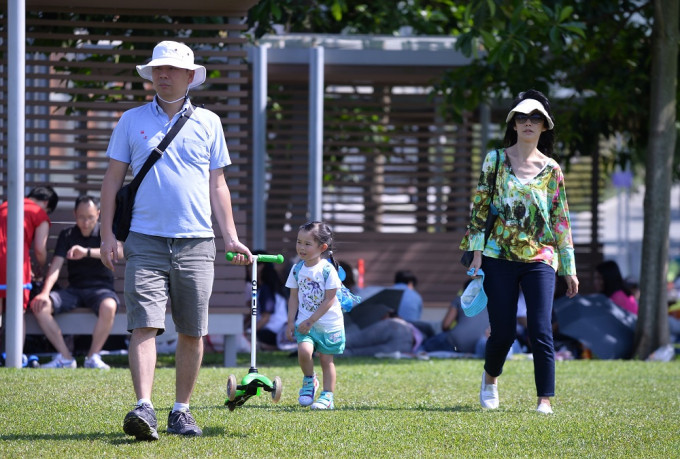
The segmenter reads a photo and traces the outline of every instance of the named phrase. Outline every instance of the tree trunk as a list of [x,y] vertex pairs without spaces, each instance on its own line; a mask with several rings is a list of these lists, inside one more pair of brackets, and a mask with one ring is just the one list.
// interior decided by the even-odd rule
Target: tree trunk
[[676,83],[678,63],[678,48],[680,9],[677,0],[654,0],[654,21],[652,43],[651,95],[650,124],[646,163],[646,188],[644,202],[644,229],[640,285],[641,293],[634,353],[636,358],[645,358],[658,347],[669,342],[669,334],[667,318],[667,278],[670,213],[670,197],[672,162],[676,139]]

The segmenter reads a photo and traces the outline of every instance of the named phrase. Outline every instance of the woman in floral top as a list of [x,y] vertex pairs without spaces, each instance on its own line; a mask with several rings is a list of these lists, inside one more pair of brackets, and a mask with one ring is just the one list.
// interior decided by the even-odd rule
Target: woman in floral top
[[[520,287],[525,294],[529,330],[534,360],[535,381],[538,400],[537,411],[546,414],[552,413],[550,397],[554,396],[555,374],[553,339],[551,322],[555,272],[564,276],[568,286],[567,296],[573,297],[578,291],[574,254],[563,174],[557,162],[552,158],[554,142],[554,123],[548,99],[540,91],[530,90],[519,94],[506,118],[507,126],[504,141],[505,148],[488,153],[484,161],[478,186],[472,204],[471,220],[467,232],[460,245],[460,249],[475,251],[470,267],[475,273],[482,267],[485,274],[484,288],[488,298],[488,309],[491,331],[487,344],[480,393],[481,407],[492,409],[499,407],[497,379],[502,372],[505,359],[515,338],[517,305]],[[484,243],[484,231],[494,180],[497,187],[492,201],[499,214],[487,243]],[[498,173],[494,172],[497,154],[499,158]]]

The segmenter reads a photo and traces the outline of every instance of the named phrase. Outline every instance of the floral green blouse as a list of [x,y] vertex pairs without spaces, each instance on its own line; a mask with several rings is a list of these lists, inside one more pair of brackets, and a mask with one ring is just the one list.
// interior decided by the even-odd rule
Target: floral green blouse
[[[461,250],[483,250],[483,256],[522,262],[542,262],[550,265],[561,275],[576,275],[574,252],[568,207],[564,183],[564,177],[560,167],[554,159],[550,158],[544,168],[533,178],[524,184],[515,176],[503,149],[488,152],[483,164],[479,182],[472,203],[471,220],[460,246]],[[496,180],[496,192],[493,198],[493,202],[499,214],[486,245],[484,247],[484,229],[490,202],[489,198],[493,185],[496,154],[500,154],[498,176]]]

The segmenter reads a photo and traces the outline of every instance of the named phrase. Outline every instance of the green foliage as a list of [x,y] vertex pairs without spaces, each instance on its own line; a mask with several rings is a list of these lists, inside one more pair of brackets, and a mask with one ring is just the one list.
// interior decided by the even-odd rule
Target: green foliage
[[353,108],[337,107],[330,101],[326,101],[327,111],[324,116],[325,122],[331,125],[343,125],[341,133],[334,135],[326,132],[325,147],[326,160],[323,165],[325,183],[332,182],[356,183],[361,180],[361,176],[353,172],[349,164],[343,162],[345,158],[352,150],[366,153],[366,158],[373,158],[377,155],[384,154],[389,155],[390,151],[389,138],[386,134],[387,128],[381,121],[380,116],[364,108],[359,105]]
[[262,0],[249,10],[248,25],[252,27],[255,38],[275,31],[274,25],[280,25],[287,33],[344,33],[367,34],[395,34],[401,27],[409,26],[419,34],[438,35],[456,34],[457,24],[466,8],[453,0],[305,0]]
[[[281,24],[286,32],[395,34],[404,26],[410,26],[415,35],[449,35],[457,37],[457,47],[464,55],[475,58],[471,65],[452,69],[436,86],[436,92],[443,97],[446,105],[443,109],[460,119],[462,112],[476,110],[481,103],[490,103],[499,109],[506,108],[509,99],[529,88],[539,89],[558,101],[554,108],[561,151],[570,156],[592,154],[600,137],[623,133],[627,141],[623,149],[611,151],[619,164],[630,158],[637,164],[643,164],[647,145],[650,95],[652,8],[650,0],[603,0],[599,1],[561,0],[550,2],[539,0],[471,0],[466,2],[450,0],[367,1],[355,0],[263,0],[250,10],[249,21],[257,37],[274,30],[272,24]],[[680,179],[680,141],[674,167],[676,179]]]
[[159,442],[136,442],[122,432],[122,419],[135,402],[128,368],[119,366],[107,372],[92,370],[30,370],[0,369],[0,457],[255,457],[591,457],[595,456],[660,458],[675,457],[680,449],[677,427],[680,423],[680,403],[676,388],[679,360],[666,363],[631,361],[557,361],[557,395],[553,401],[556,414],[547,417],[534,412],[536,402],[532,361],[526,360],[508,361],[499,383],[501,406],[497,411],[484,411],[479,407],[478,394],[482,364],[481,360],[383,360],[368,358],[336,358],[337,382],[335,412],[312,412],[296,403],[302,375],[296,360],[283,353],[259,353],[259,371],[268,377],[281,376],[284,394],[276,405],[265,395],[251,398],[244,406],[230,413],[224,406],[227,375],[234,374],[239,381],[247,372],[249,355],[239,355],[239,368],[220,368],[221,355],[207,354],[192,400],[192,411],[205,435],[200,438],[181,438],[164,433],[168,414],[174,400],[173,358],[163,357],[156,372],[153,401],[158,412]]
[[560,87],[561,97],[555,108],[559,135],[572,154],[589,154],[599,135],[608,136],[618,131],[629,132],[633,148],[639,151],[646,145],[646,117],[649,105],[649,52],[651,25],[647,18],[652,12],[638,1],[608,2],[585,2],[566,0],[549,5],[537,0],[516,0],[506,1],[476,0],[471,2],[466,17],[469,26],[463,30],[459,45],[461,52],[478,59],[478,64],[468,69],[453,69],[439,87],[458,113],[482,102],[513,97],[521,91],[533,87],[552,95]]
[[[162,15],[154,16],[128,16],[68,13],[46,13],[33,11],[27,13],[29,20],[28,35],[35,33],[47,37],[51,34],[68,36],[77,31],[76,39],[41,38],[33,40],[32,46],[59,46],[71,49],[88,48],[87,58],[77,54],[68,54],[61,58],[62,66],[56,65],[54,69],[58,72],[63,71],[67,76],[70,87],[96,90],[92,92],[74,92],[71,96],[70,102],[114,102],[124,100],[146,101],[146,95],[132,95],[124,92],[125,84],[115,85],[79,77],[92,75],[92,68],[83,65],[73,66],[69,62],[87,63],[91,62],[95,68],[97,63],[110,62],[121,64],[117,75],[136,75],[135,65],[139,63],[139,57],[131,53],[112,54],[92,52],[98,48],[108,46],[115,50],[147,49],[149,57],[156,43],[165,39],[177,40],[177,36],[214,37],[214,30],[200,29],[191,29],[191,24],[224,24],[228,19],[224,17],[182,17]],[[110,26],[117,23],[133,24],[137,23],[169,25],[174,24],[187,24],[186,28],[179,30],[172,28],[143,29],[144,36],[157,37],[157,41],[142,42],[133,44],[141,32],[137,29],[130,29],[126,34],[131,40],[118,42],[119,30]],[[43,22],[29,19],[42,19],[52,21],[63,21],[66,25],[70,21],[87,21],[88,28],[75,30],[73,26],[65,25],[56,26],[51,22]],[[130,84],[133,90],[142,90],[144,85],[140,79]],[[107,36],[116,37],[115,41],[105,45]],[[73,109],[67,108],[65,113],[72,113]]]

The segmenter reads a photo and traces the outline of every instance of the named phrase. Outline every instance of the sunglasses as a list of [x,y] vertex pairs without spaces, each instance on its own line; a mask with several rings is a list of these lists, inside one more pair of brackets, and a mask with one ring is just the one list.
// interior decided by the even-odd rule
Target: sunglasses
[[530,120],[532,124],[536,124],[535,125],[543,123],[545,120],[542,115],[538,113],[534,113],[530,115],[519,113],[515,115],[515,121],[520,124],[524,124],[528,120]]

